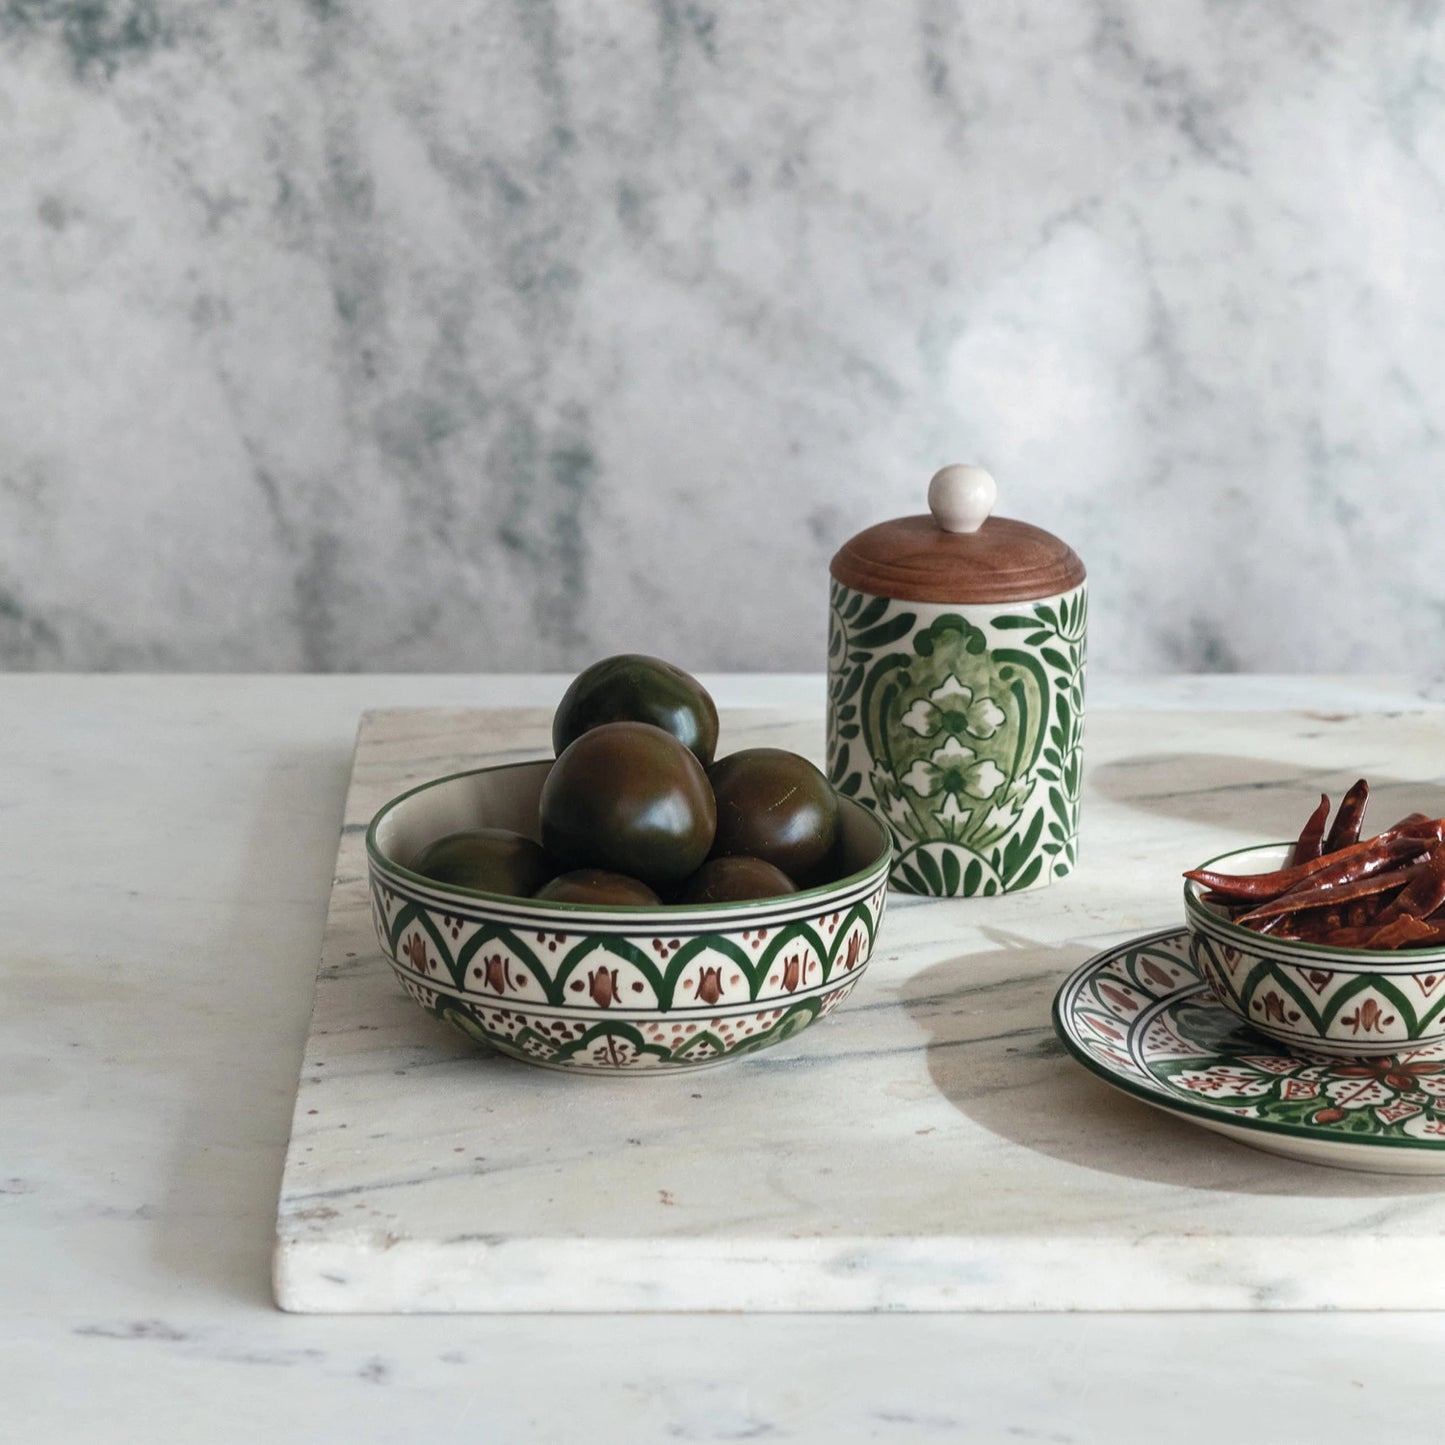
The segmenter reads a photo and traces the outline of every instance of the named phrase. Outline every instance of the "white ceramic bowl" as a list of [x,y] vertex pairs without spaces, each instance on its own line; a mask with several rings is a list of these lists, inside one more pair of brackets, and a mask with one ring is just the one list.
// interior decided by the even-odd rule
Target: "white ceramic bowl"
[[512,1057],[571,1072],[636,1075],[703,1066],[742,1056],[792,1036],[843,1002],[865,971],[885,906],[891,847],[885,827],[859,804],[841,798],[845,876],[831,884],[784,897],[741,903],[660,907],[601,907],[520,899],[443,885],[409,870],[424,846],[463,827],[503,827],[537,838],[537,800],[552,762],[547,760],[476,770],[439,779],[400,795],[377,812],[366,837],[374,919],[382,948],[403,987],[425,1010]]
[[[1192,960],[1220,1002],[1258,1031],[1294,1049],[1337,1057],[1364,1057],[1392,1054],[1445,1039],[1445,948],[1384,950],[1349,949],[1273,937],[1231,922],[1219,907],[1202,902],[1203,887],[1192,880],[1185,880],[1184,900]],[[1272,871],[1287,863],[1293,844],[1281,843],[1243,849],[1218,856],[1199,866],[1234,874]]]

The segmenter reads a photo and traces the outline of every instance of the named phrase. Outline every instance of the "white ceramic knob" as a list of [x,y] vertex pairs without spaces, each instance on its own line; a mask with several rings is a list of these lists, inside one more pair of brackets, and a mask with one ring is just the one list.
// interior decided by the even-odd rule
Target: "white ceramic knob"
[[990,473],[978,466],[967,464],[956,464],[942,467],[931,479],[928,492],[928,503],[936,523],[945,531],[957,533],[976,533],[993,510],[997,497],[997,485]]

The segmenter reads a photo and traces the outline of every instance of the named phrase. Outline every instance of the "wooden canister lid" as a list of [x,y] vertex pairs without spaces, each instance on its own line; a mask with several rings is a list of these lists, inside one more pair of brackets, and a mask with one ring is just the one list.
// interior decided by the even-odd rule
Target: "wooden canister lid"
[[1076,553],[1056,536],[1029,523],[989,515],[998,491],[992,477],[980,467],[958,465],[942,468],[931,481],[929,491],[930,514],[887,521],[859,533],[838,550],[829,567],[834,578],[855,591],[906,601],[965,604],[1033,600],[1067,592],[1085,581],[1085,568]]

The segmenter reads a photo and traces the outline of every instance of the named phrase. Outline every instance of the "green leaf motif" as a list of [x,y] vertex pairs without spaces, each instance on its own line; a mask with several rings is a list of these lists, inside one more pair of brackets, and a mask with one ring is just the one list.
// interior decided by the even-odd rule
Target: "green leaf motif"
[[870,649],[888,645],[900,639],[910,631],[914,623],[913,614],[903,613],[852,637],[852,644],[859,649]]
[[956,852],[950,850],[944,854],[942,862],[943,886],[943,891],[946,896],[955,896],[960,892],[961,870]]
[[943,879],[938,864],[929,852],[923,851],[916,855],[919,868],[929,891],[934,895],[940,895],[944,894]]
[[868,628],[882,618],[888,607],[888,598],[875,598],[864,607],[853,620],[854,630]]
[[1013,887],[1019,890],[1026,889],[1039,877],[1045,859],[1037,854],[1013,883]]

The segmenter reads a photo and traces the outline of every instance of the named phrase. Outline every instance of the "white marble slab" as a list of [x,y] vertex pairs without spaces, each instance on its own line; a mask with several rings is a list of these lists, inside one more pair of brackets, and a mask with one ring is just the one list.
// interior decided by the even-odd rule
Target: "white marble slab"
[[[1103,712],[1090,715],[1082,864],[1073,878],[1048,890],[986,901],[893,900],[866,984],[837,1016],[774,1051],[712,1071],[656,1080],[575,1080],[478,1052],[405,999],[379,958],[366,906],[361,828],[377,805],[404,786],[461,766],[545,753],[547,712],[432,710],[368,714],[361,729],[280,1204],[274,1273],[278,1302],[296,1311],[1017,1310],[1445,1308],[1445,1201],[1438,1182],[1346,1174],[1278,1159],[1218,1138],[1117,1095],[1079,1069],[1054,1042],[1047,1009],[1059,980],[1105,943],[1178,920],[1179,868],[1237,843],[1289,834],[1323,788],[1334,793],[1363,773],[1375,784],[1377,822],[1419,806],[1445,812],[1438,717],[1422,714]],[[725,713],[725,750],[766,741],[817,755],[822,725],[812,711]]]

